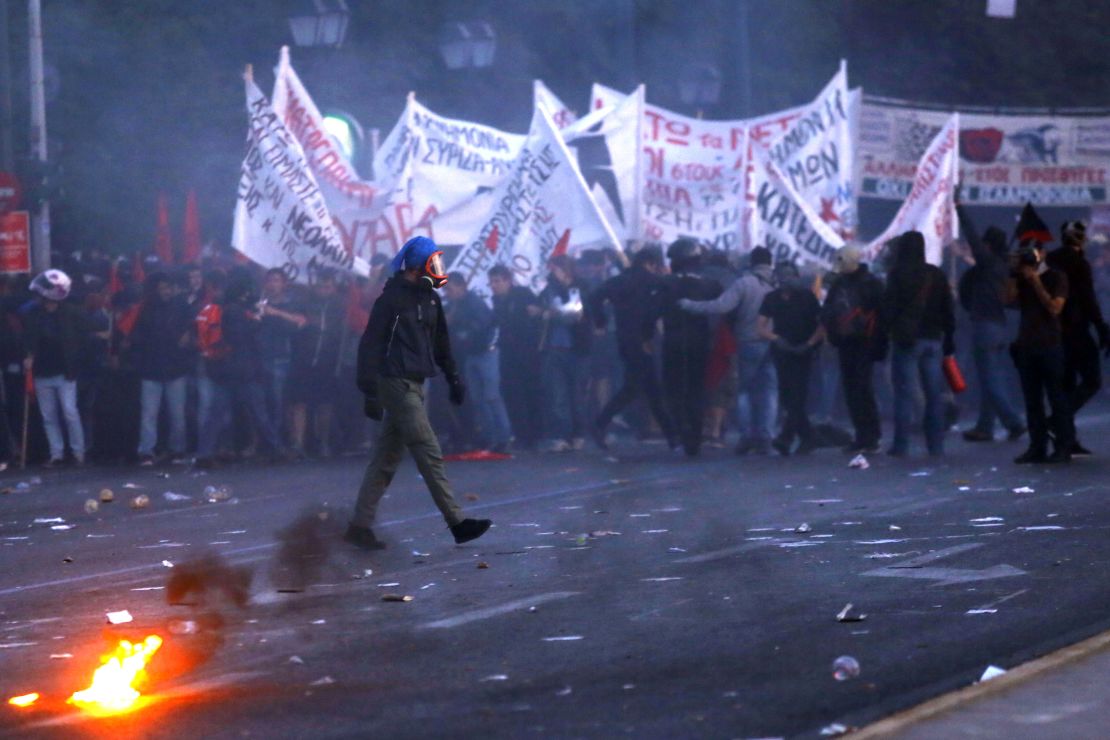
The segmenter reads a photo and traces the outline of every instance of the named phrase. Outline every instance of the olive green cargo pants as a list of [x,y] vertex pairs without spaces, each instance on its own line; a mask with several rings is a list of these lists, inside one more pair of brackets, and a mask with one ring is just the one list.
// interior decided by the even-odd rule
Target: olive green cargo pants
[[408,448],[437,506],[449,526],[457,524],[465,517],[453,496],[445,474],[441,448],[427,417],[424,401],[424,383],[405,379],[384,377],[378,379],[378,399],[385,413],[373,457],[365,472],[351,522],[354,526],[369,527],[374,523],[378,504],[392,480],[401,461],[404,448]]

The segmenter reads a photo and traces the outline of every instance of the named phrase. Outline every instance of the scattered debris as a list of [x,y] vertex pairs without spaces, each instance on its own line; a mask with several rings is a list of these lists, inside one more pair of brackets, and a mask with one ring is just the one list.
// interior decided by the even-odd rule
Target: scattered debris
[[383,595],[381,600],[384,602],[410,602],[414,600],[414,597],[410,595],[402,595],[390,593]]
[[965,614],[970,615],[991,614],[995,614],[999,610],[992,608],[977,608],[975,609],[970,609],[965,612]]
[[597,530],[589,533],[589,537],[595,538],[599,538],[609,536],[618,536],[622,534],[616,531],[608,530]]
[[99,492],[99,499],[101,503],[109,503],[114,501],[114,493],[111,489],[105,488]]
[[50,518],[44,517],[34,518],[33,523],[36,524],[49,524],[64,523],[65,521],[62,517],[54,517]]
[[310,686],[322,686],[334,684],[335,680],[329,676],[325,676],[315,681],[311,682]]
[[560,697],[565,696],[569,696],[573,690],[571,686],[567,686],[557,691],[556,691],[555,695]]
[[310,622],[314,625],[321,625],[326,624],[326,620],[324,619],[317,619]]
[[833,723],[823,727],[820,731],[820,736],[825,737],[836,737],[844,735],[854,731],[854,727],[848,726],[841,723]]
[[480,679],[480,682],[505,681],[508,680],[508,676],[505,674],[493,674]]
[[426,553],[413,550],[412,555],[413,557],[424,558],[430,557],[430,553]]
[[479,500],[479,495],[472,493],[465,494],[465,499],[470,502],[475,502]]
[[1029,532],[1038,531],[1058,531],[1065,530],[1065,527],[1057,525],[1041,525],[1037,526],[1029,526],[1017,527],[1017,530]]
[[186,501],[191,500],[191,496],[185,495],[170,491],[165,491],[163,496],[166,500],[171,502]]
[[49,659],[54,660],[69,659],[73,658],[73,654],[69,653],[55,653],[49,655]]
[[999,522],[1003,522],[1005,520],[1001,517],[989,516],[990,517],[985,517],[970,519],[969,522],[974,523]]
[[294,655],[289,658],[288,662],[299,665],[303,665],[304,661],[300,656]]
[[666,533],[670,530],[664,529],[650,529],[648,530],[642,530],[641,533],[652,534]]
[[148,507],[150,502],[149,496],[145,494],[141,494],[131,499],[130,504],[131,508],[136,509],[142,509]]
[[909,477],[927,477],[932,475],[931,471],[917,471],[909,474]]
[[174,563],[166,559],[165,559],[161,561],[161,565],[168,568],[172,568],[174,567]]
[[1028,494],[1035,493],[1035,489],[1027,486],[1021,486],[1023,487],[1013,488],[1012,492],[1016,494]]
[[546,642],[576,641],[584,639],[582,635],[567,635],[565,636],[554,636],[541,638]]
[[984,682],[998,677],[1004,675],[1007,671],[999,667],[993,665],[989,665],[980,677],[979,682]]
[[867,618],[867,614],[857,612],[855,613],[852,612],[854,605],[848,602],[836,616],[837,621],[842,623],[861,622]]
[[128,623],[133,621],[133,617],[127,609],[106,613],[106,617],[109,624],[116,625]]
[[124,483],[122,487],[126,489],[142,489],[143,486],[134,483],[128,482]]
[[897,525],[889,525],[888,529],[891,531],[901,531],[902,527]]
[[477,569],[487,569],[489,568],[489,564],[487,562],[483,561],[479,561],[477,564]]
[[210,503],[217,503],[230,499],[232,494],[231,489],[227,486],[217,486],[209,485],[204,488],[203,493],[206,499]]
[[381,588],[396,587],[402,585],[398,582],[391,582],[387,583],[381,583],[377,584],[377,587]]
[[669,547],[667,552],[672,553],[685,553],[688,551],[684,548],[680,547]]
[[807,523],[803,523],[794,528],[794,532],[799,533],[808,533],[812,531],[811,525]]
[[856,678],[860,673],[860,664],[854,657],[846,655],[838,657],[833,663],[832,668],[834,680],[843,681]]
[[168,623],[167,627],[170,633],[178,635],[183,635],[196,634],[199,630],[199,624],[194,620],[173,620]]
[[648,582],[667,582],[672,581],[683,580],[683,577],[649,577],[640,579],[641,581]]
[[65,557],[62,559],[63,563],[71,563],[75,560],[71,557]]
[[852,469],[867,470],[870,466],[869,462],[863,453],[857,455],[849,462],[848,467]]
[[66,524],[60,524],[56,525],[52,525],[50,529],[57,531],[65,531],[73,528],[74,525]]
[[85,512],[90,515],[97,513],[100,505],[98,501],[94,499],[86,499],[84,506]]

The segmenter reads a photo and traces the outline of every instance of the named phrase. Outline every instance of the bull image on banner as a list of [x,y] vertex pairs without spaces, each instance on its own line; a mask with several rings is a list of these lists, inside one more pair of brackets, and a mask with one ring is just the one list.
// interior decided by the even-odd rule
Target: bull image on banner
[[494,264],[505,264],[515,273],[519,282],[537,292],[543,288],[549,259],[557,254],[573,254],[585,246],[620,248],[620,244],[599,209],[560,134],[544,108],[538,106],[534,111],[531,129],[507,176],[491,196],[491,208],[464,244],[451,266],[451,270],[464,273],[473,292],[485,296],[489,290],[484,275]]
[[231,246],[265,268],[280,267],[293,281],[308,282],[322,269],[336,269],[364,276],[369,274],[368,263],[345,248],[333,224],[330,212],[300,145],[248,74],[246,78],[246,98],[249,124],[247,152],[243,160],[238,187]]
[[[989,112],[962,112],[959,136],[960,179],[963,184],[963,200],[970,205],[1020,205],[1028,201],[1037,205],[1082,206],[1110,203],[1110,115],[1017,114],[993,111]],[[861,195],[900,201],[910,190],[917,160],[948,119],[948,113],[900,101],[867,98],[861,112],[859,151],[861,162]]]
[[837,250],[844,246],[843,239],[799,195],[788,178],[776,166],[767,150],[757,147],[753,151],[753,164],[749,185],[753,194],[744,215],[745,242],[753,247],[762,245],[771,251],[776,262],[808,263],[827,269],[831,267]]
[[958,225],[955,209],[955,190],[959,176],[959,114],[952,114],[931,142],[917,165],[911,190],[891,223],[884,232],[873,240],[864,251],[866,260],[872,261],[879,255],[888,241],[906,231],[912,230],[921,231],[925,240],[927,261],[935,265],[940,265],[944,246],[958,238]]

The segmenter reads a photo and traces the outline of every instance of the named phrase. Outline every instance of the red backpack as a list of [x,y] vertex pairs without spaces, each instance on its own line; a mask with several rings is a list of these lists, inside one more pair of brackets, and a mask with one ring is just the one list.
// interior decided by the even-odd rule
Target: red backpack
[[198,349],[202,357],[208,360],[218,360],[227,356],[231,348],[223,341],[222,332],[222,307],[218,304],[208,304],[196,315]]

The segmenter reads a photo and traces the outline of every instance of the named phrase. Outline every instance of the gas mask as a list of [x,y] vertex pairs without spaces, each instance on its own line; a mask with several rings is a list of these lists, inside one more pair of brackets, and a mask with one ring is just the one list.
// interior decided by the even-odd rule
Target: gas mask
[[429,283],[433,289],[438,289],[444,286],[448,281],[447,274],[443,262],[443,255],[442,251],[436,251],[429,256],[424,266],[423,274],[421,278]]

